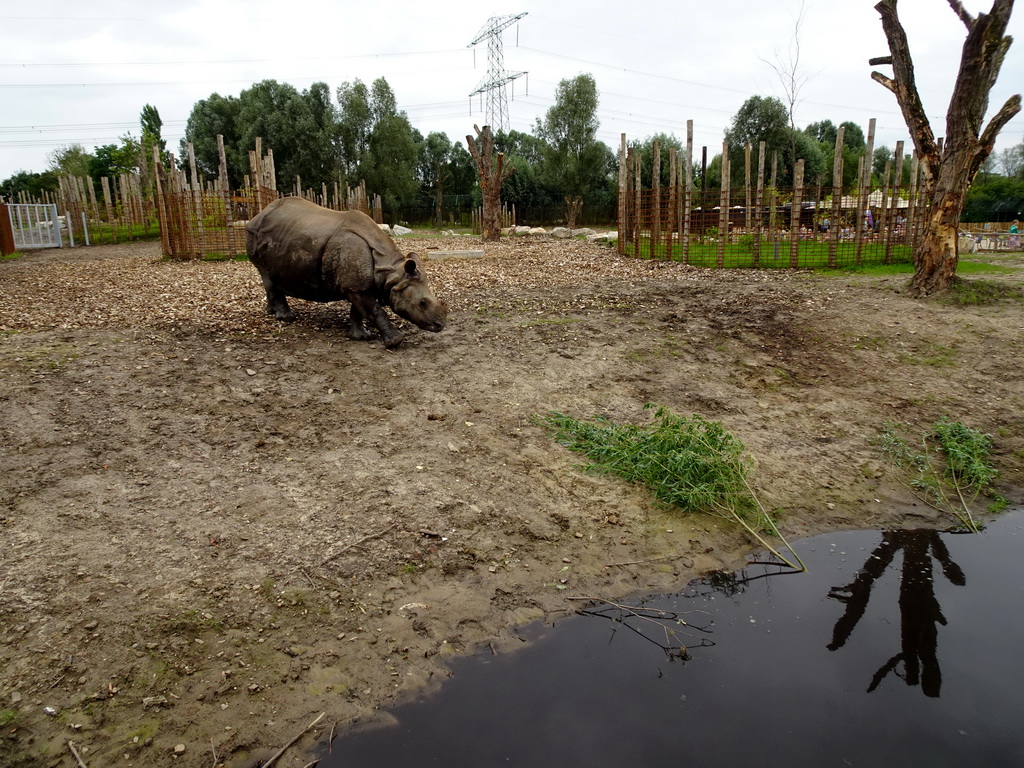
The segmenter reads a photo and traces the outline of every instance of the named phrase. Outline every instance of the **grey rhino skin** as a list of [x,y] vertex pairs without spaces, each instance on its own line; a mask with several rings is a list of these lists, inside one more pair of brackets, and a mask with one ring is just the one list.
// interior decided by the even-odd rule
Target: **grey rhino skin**
[[383,306],[390,306],[398,315],[428,331],[439,332],[444,329],[448,308],[433,293],[413,254],[406,257],[370,217],[358,211],[331,211],[299,197],[285,197],[271,203],[246,224],[246,247],[249,258],[261,276],[267,294],[267,313],[287,322],[296,319],[285,297],[291,296],[317,302],[329,302],[345,299],[351,303],[349,337],[360,340],[373,338],[365,323],[370,323],[379,331],[387,348],[397,347],[405,336],[392,325]]

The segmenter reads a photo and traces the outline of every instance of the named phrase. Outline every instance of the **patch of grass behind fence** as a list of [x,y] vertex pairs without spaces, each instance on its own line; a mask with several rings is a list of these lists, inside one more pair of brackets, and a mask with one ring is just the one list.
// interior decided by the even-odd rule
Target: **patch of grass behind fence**
[[[779,268],[818,269],[830,267],[829,242],[813,240],[798,241],[795,264],[790,241],[784,239],[776,241],[763,240],[759,243],[750,235],[740,237],[738,242],[731,242],[723,245],[715,241],[694,241],[690,243],[685,259],[682,244],[674,241],[670,249],[664,242],[652,246],[649,238],[642,238],[639,244],[639,257],[684,261],[693,266],[708,268]],[[887,250],[884,243],[863,243],[858,256],[856,243],[842,241],[837,244],[833,265],[838,268],[893,263],[912,263],[912,252],[910,246],[895,244]],[[633,244],[626,242],[623,251],[628,255],[637,254]]]

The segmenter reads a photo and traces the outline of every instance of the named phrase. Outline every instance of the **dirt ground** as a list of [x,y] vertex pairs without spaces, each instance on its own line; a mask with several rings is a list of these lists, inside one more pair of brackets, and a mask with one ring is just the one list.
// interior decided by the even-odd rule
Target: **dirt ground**
[[[293,302],[299,322],[284,325],[264,314],[260,282],[250,264],[163,262],[154,243],[33,253],[0,265],[0,758],[2,766],[77,766],[69,740],[88,766],[252,766],[274,754],[322,712],[327,714],[275,764],[304,767],[332,730],[372,718],[376,710],[446,677],[445,659],[489,645],[498,653],[521,645],[514,628],[570,613],[569,595],[615,598],[640,591],[674,590],[706,570],[739,565],[754,545],[737,527],[711,517],[684,517],[653,502],[644,490],[580,471],[582,458],[557,445],[531,417],[553,411],[643,423],[648,402],[719,421],[744,442],[756,463],[755,485],[789,538],[848,527],[952,524],[913,497],[870,442],[887,421],[901,421],[921,430],[945,414],[995,436],[1001,492],[1020,504],[1024,458],[1024,301],[964,308],[900,294],[905,278],[713,271],[623,259],[604,247],[530,237],[488,246],[485,258],[429,262],[426,271],[451,308],[449,328],[437,335],[412,328],[400,349],[346,339],[344,307]],[[478,239],[412,240],[405,249],[481,248]],[[995,279],[1021,283],[1024,271]],[[1020,254],[999,263],[1021,268]]]

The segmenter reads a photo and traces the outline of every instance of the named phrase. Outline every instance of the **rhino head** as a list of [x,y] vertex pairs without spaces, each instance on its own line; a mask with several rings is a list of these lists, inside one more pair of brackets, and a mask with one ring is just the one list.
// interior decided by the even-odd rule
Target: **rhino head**
[[391,289],[389,302],[393,310],[401,317],[428,331],[441,332],[445,326],[448,309],[446,304],[435,296],[424,273],[420,271],[416,253],[409,253],[403,264],[401,278]]

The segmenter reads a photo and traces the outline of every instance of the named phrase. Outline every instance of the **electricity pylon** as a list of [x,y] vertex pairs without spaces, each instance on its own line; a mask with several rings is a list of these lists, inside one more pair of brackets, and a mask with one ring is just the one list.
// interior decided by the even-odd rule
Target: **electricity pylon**
[[516,14],[490,18],[475,38],[467,47],[471,47],[488,38],[488,74],[469,97],[486,92],[485,113],[486,124],[491,126],[493,133],[507,132],[509,128],[509,118],[506,86],[527,72],[508,72],[504,70],[503,60],[502,31],[526,15],[527,12]]

